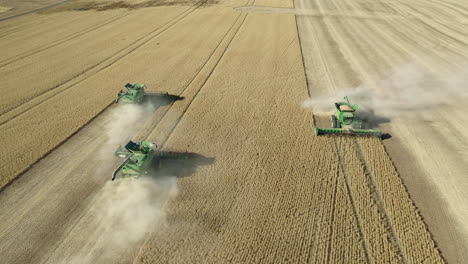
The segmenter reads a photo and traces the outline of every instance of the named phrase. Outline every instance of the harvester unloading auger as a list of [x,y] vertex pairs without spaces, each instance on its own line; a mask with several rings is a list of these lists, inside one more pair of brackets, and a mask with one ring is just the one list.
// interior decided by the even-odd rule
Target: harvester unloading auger
[[[120,146],[114,153],[114,156],[118,157],[125,158],[124,162],[113,172],[112,177],[112,181],[114,181],[118,172],[121,171],[124,175],[131,176],[138,176],[148,174],[149,171],[154,168],[155,159],[167,158],[178,159],[188,159],[187,155],[179,154],[181,153],[165,152],[156,149],[156,144],[151,142],[145,141],[137,142],[129,141],[124,147]],[[159,163],[158,166],[162,166]]]
[[140,104],[143,100],[145,95],[154,95],[161,96],[178,98],[178,96],[170,95],[167,93],[163,93],[155,92],[145,93],[144,91],[145,85],[143,84],[137,83],[133,84],[127,83],[124,87],[128,89],[125,93],[122,89],[118,94],[115,103],[118,103],[121,98],[123,102],[128,103],[135,103]]
[[356,111],[358,108],[357,104],[351,105],[347,96],[345,96],[346,102],[338,102],[334,103],[336,115],[331,115],[332,128],[315,128],[315,135],[334,134],[342,134],[368,136],[382,137],[382,132],[377,130],[361,129],[362,125],[362,120],[358,119],[356,115]]

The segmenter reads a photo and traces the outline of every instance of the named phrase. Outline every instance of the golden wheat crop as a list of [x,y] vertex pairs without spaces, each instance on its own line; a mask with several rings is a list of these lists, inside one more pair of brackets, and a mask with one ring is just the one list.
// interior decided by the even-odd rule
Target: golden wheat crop
[[[199,77],[185,91],[185,100],[175,103],[148,138],[169,149],[183,149],[216,158],[213,166],[200,166],[194,175],[179,179],[179,195],[167,203],[168,225],[163,228],[158,227],[147,240],[135,262],[139,263],[170,262],[232,262],[253,263],[264,262],[397,263],[411,260],[422,261],[421,256],[431,257],[434,262],[442,260],[427,231],[425,241],[430,245],[425,252],[409,253],[403,245],[417,243],[411,239],[401,243],[401,230],[394,226],[395,219],[382,199],[398,199],[405,203],[412,203],[407,195],[394,197],[391,193],[380,193],[366,156],[354,138],[314,137],[313,132],[313,118],[310,112],[299,107],[307,95],[293,15],[249,14],[241,25],[234,24],[231,41],[226,41],[202,70]],[[405,224],[407,228],[424,225],[413,206],[407,213],[414,220]],[[390,162],[382,177],[398,177]],[[395,183],[394,189],[404,188],[400,181]],[[375,156],[374,160],[386,160],[384,156]],[[381,144],[378,140],[370,139],[375,144]]]
[[[143,82],[152,91],[165,91],[186,97],[172,105],[159,108],[135,137],[155,142],[164,149],[184,150],[215,159],[208,167],[193,160],[188,174],[177,175],[178,194],[166,203],[166,225],[155,228],[147,238],[134,262],[144,263],[176,262],[185,263],[256,263],[260,262],[327,263],[443,263],[440,254],[380,141],[347,137],[314,136],[314,117],[312,112],[299,106],[309,95],[304,73],[295,16],[291,14],[247,13],[236,11],[233,7],[253,4],[254,0],[246,1],[235,0],[201,8],[186,6],[107,11],[88,13],[65,12],[46,14],[39,23],[45,25],[62,21],[69,16],[71,20],[60,27],[51,27],[49,31],[34,27],[26,21],[11,29],[0,25],[0,34],[12,34],[15,40],[36,43],[34,47],[22,44],[15,47],[10,40],[1,39],[7,48],[4,52],[10,56],[0,70],[1,85],[18,89],[5,89],[0,106],[0,144],[6,150],[0,154],[0,188],[78,130],[113,102],[116,93],[125,82]],[[292,1],[262,0],[256,4],[293,8]],[[318,73],[313,83],[328,82],[323,65],[316,63]],[[87,22],[77,26],[71,22],[87,17]],[[50,37],[48,41],[37,38],[39,33]],[[320,50],[319,45],[311,41],[315,51]]]
[[[120,23],[127,23],[133,27],[139,27],[143,30],[128,29],[134,34],[144,35],[140,41],[127,47],[120,46],[121,50],[108,60],[104,60],[94,68],[79,75],[73,80],[35,98],[32,95],[39,91],[39,84],[28,91],[25,82],[17,85],[22,89],[7,89],[9,96],[15,97],[14,94],[23,93],[15,102],[7,104],[7,100],[2,97],[2,106],[5,111],[22,100],[33,98],[1,116],[2,125],[0,127],[2,145],[11,150],[1,154],[0,186],[4,186],[21,172],[67,138],[113,102],[116,93],[127,82],[142,82],[147,84],[149,90],[169,92],[173,94],[179,94],[191,80],[222,38],[236,14],[232,9],[219,10],[207,8],[195,8],[176,6],[137,10]],[[139,16],[150,17],[154,20],[151,24],[164,25],[167,21],[173,22],[148,35],[149,27],[141,27],[147,21],[130,18]],[[123,28],[115,27],[113,31],[108,31],[99,39],[106,39],[108,35],[129,38]],[[92,40],[88,45],[96,45],[97,50],[107,50],[107,45]],[[208,14],[219,11],[219,16],[212,16],[208,19],[201,19]],[[68,68],[71,61],[63,60],[60,68]],[[44,59],[30,67],[39,67],[48,61]],[[26,70],[15,72],[16,77],[27,74]],[[12,82],[15,78],[6,75],[1,77]],[[66,52],[54,62],[59,66],[57,62],[62,56],[70,56]],[[184,69],[180,71],[173,71],[172,68]],[[170,33],[166,30],[170,27],[174,27]],[[185,15],[188,19],[177,19]],[[202,28],[196,32],[193,27]],[[156,21],[152,16],[160,18]],[[91,62],[83,60],[83,64]],[[131,42],[139,40],[132,38]],[[65,78],[62,74],[60,78]]]

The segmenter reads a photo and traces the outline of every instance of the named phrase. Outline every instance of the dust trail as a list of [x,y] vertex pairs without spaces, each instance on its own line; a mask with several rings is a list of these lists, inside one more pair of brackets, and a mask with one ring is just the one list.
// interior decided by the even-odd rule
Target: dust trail
[[98,159],[101,160],[102,166],[97,168],[97,175],[109,171],[111,165],[115,159],[113,152],[121,145],[125,145],[132,137],[138,133],[139,129],[143,126],[144,122],[155,110],[156,106],[148,102],[143,104],[121,104],[111,109],[110,121],[104,125],[102,133],[105,134],[105,141],[103,145],[100,149],[97,154]]
[[[116,258],[128,249],[135,247],[141,243],[149,229],[156,225],[165,223],[165,214],[163,208],[165,201],[170,197],[177,195],[176,177],[131,178],[121,179],[115,182],[109,181],[98,194],[88,214],[93,222],[99,223],[81,253],[66,262],[77,263],[116,262]],[[155,107],[152,103],[138,104],[123,104],[113,109],[111,122],[107,123],[104,131],[107,136],[106,147],[100,152],[103,163],[114,160],[113,151],[120,145],[126,145],[129,135],[134,136],[141,126],[137,123],[142,117],[154,112]],[[109,173],[107,166],[103,164],[102,171]],[[104,176],[110,179],[110,174]]]
[[164,209],[164,205],[167,200],[176,196],[178,191],[175,177],[164,177],[159,179],[143,178],[129,178],[107,183],[93,202],[92,207],[85,217],[83,224],[95,225],[93,234],[84,234],[86,242],[81,249],[69,258],[65,258],[62,263],[119,263],[127,261],[136,255],[139,247],[150,230],[157,228],[164,228],[166,224],[166,215]]
[[112,116],[112,121],[106,124],[104,133],[107,135],[107,144],[121,144],[123,139],[127,138],[128,132],[131,131],[135,133],[140,129],[136,124],[136,121],[141,119],[142,117],[154,112],[156,108],[156,106],[148,102],[140,105],[134,104],[122,104],[117,107],[113,109]]
[[[137,178],[119,178],[115,181],[111,182],[111,173],[122,160],[112,155],[118,145],[125,145],[132,136],[136,134],[147,116],[151,115],[155,108],[151,103],[141,105],[123,104],[113,108],[110,121],[104,125],[102,133],[106,135],[104,147],[98,152],[99,166],[91,177],[108,179],[103,188],[93,197],[86,212],[73,228],[63,243],[56,251],[57,257],[48,260],[49,263],[128,263],[135,256],[148,231],[165,225],[166,216],[164,210],[164,205],[168,199],[175,198],[178,192],[177,183],[177,178],[165,175],[153,175]],[[83,234],[81,230],[92,230],[94,232]]]
[[430,72],[420,65],[413,63],[394,69],[389,78],[377,81],[374,85],[363,85],[353,88],[346,88],[340,89],[336,94],[327,94],[311,98],[307,100],[303,103],[303,107],[309,108],[318,113],[333,110],[333,102],[344,101],[343,98],[346,94],[352,104],[358,104],[359,108],[358,112],[366,119],[377,124],[388,121],[393,118],[400,118],[405,119],[419,117],[425,120],[431,120],[430,111],[434,110],[442,106],[453,104],[453,102],[459,102],[468,97],[468,75],[457,71],[445,76],[440,76]]

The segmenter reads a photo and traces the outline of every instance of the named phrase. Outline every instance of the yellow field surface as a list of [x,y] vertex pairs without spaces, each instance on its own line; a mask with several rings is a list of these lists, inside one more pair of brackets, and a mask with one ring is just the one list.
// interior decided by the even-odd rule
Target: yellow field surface
[[178,179],[179,195],[167,203],[167,224],[155,227],[136,259],[135,263],[176,262],[256,262],[369,263],[443,263],[442,259],[379,140],[367,139],[317,137],[313,135],[313,117],[311,112],[299,107],[307,94],[294,16],[269,14],[244,14],[242,20],[234,24],[232,35],[215,55],[212,60],[183,94],[187,99],[175,103],[148,138],[168,149],[181,149],[216,158],[213,166],[202,166],[191,176]]
[[[0,189],[20,177],[0,193],[0,253],[7,262],[128,263],[134,257],[134,263],[285,263],[445,263],[381,140],[374,138],[314,136],[314,127],[318,122],[318,114],[302,106],[304,101],[325,91],[359,84],[361,79],[370,79],[364,70],[378,68],[375,61],[365,62],[359,41],[365,34],[356,18],[373,21],[375,5],[358,2],[372,11],[358,11],[344,15],[348,20],[335,19],[347,3],[336,1],[310,1],[303,7],[290,0],[172,1],[111,1],[102,2],[79,1],[0,23],[0,80],[2,96],[0,103],[0,144],[4,150],[0,155]],[[152,211],[144,193],[128,208],[124,207],[126,199],[139,196],[124,191],[128,181],[113,182],[109,180],[117,160],[111,158],[113,145],[108,141],[109,123],[129,132],[124,137],[155,142],[164,151],[190,152],[211,162],[187,160],[187,171],[178,175],[168,175],[170,188],[151,178],[133,182],[137,185],[148,182],[142,189],[157,197],[157,219],[137,219],[146,224],[131,242],[114,250],[112,240],[115,234],[125,234],[130,209]],[[141,115],[130,122],[113,120],[123,108],[120,104],[112,107],[116,94],[126,82],[143,82],[149,91],[167,92],[184,98],[150,111],[140,111]],[[303,35],[298,35],[298,20],[311,19]],[[256,12],[254,7],[243,12],[236,7],[258,5],[262,12]],[[391,46],[378,53],[384,57],[390,56]],[[110,215],[107,206],[119,209]],[[351,24],[354,35],[345,30]],[[352,74],[356,67],[361,74]],[[121,230],[112,230],[115,223]]]
[[[25,169],[67,138],[105,108],[112,103],[116,93],[126,82],[144,82],[150,90],[158,90],[178,93],[188,83],[215,46],[230,24],[229,16],[235,17],[236,13],[232,8],[223,9],[226,15],[221,14],[202,21],[201,30],[187,40],[186,35],[194,31],[186,27],[212,11],[209,7],[185,6],[140,9],[131,13],[124,18],[105,26],[111,29],[102,29],[97,39],[90,38],[87,33],[77,44],[72,45],[67,42],[63,44],[20,60],[16,63],[28,66],[13,70],[14,63],[0,68],[5,73],[1,78],[17,89],[5,89],[1,104],[4,113],[0,117],[1,143],[12,150],[8,153],[3,153],[0,157],[3,161],[1,165],[0,181],[3,186]],[[96,48],[84,50],[85,54],[75,53],[76,46],[88,45]],[[112,37],[127,39],[119,45],[114,43]],[[172,70],[171,63],[183,67],[176,71]],[[53,56],[59,48],[64,55]],[[157,47],[157,51],[148,56],[148,51]],[[50,74],[48,78],[42,78],[44,70]],[[125,27],[129,31],[122,35],[122,31]],[[175,27],[177,31],[167,31],[171,27]],[[30,68],[29,74],[34,74],[35,78],[27,76]],[[154,14],[161,19],[153,19]],[[157,40],[164,36],[164,41]],[[149,19],[152,26],[148,26]]]

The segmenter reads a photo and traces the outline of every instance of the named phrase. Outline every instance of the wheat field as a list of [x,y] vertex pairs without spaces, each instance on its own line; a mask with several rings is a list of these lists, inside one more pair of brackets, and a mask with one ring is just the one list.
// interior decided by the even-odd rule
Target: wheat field
[[[375,138],[360,138],[345,136],[314,136],[314,128],[320,115],[303,104],[324,92],[338,91],[343,86],[356,86],[373,78],[365,72],[376,68],[383,74],[386,69],[377,67],[378,60],[368,62],[363,48],[357,44],[362,20],[377,28],[389,15],[369,1],[312,1],[304,8],[299,1],[279,0],[179,1],[84,1],[80,0],[35,13],[0,22],[0,81],[2,92],[0,104],[0,144],[7,150],[0,155],[0,225],[0,254],[9,262],[68,262],[71,256],[79,262],[81,254],[88,253],[88,262],[133,263],[287,263],[443,263],[456,258],[439,249],[425,221],[387,150],[386,142]],[[126,82],[144,82],[150,91],[168,92],[184,99],[156,108],[153,113],[145,113],[144,121],[130,122],[133,139],[154,141],[162,150],[193,153],[212,162],[191,161],[190,168],[179,175],[171,175],[171,196],[163,185],[155,184],[163,197],[161,219],[146,225],[142,237],[121,251],[106,248],[112,230],[102,225],[103,218],[95,211],[112,189],[108,178],[116,161],[101,157],[94,158],[99,148],[111,149],[104,134],[105,124],[115,122],[120,105],[113,105],[116,94]],[[389,54],[400,45],[396,43],[383,49]],[[382,61],[390,61],[390,56],[381,51]],[[345,29],[349,24],[355,32],[354,36]],[[314,21],[301,28],[301,20]],[[344,14],[345,6],[355,11]],[[121,191],[124,181],[115,186]],[[350,75],[351,68],[360,74]]]

